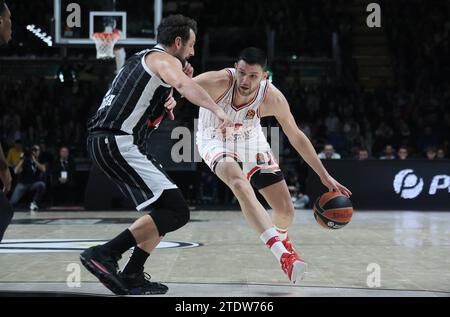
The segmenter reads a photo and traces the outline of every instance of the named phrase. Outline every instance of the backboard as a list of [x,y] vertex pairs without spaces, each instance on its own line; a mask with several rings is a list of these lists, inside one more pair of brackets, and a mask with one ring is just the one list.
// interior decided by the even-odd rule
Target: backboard
[[162,0],[135,0],[131,1],[125,0],[53,0],[54,10],[54,16],[53,35],[55,44],[61,46],[86,46],[95,45],[91,35],[96,32],[110,32],[111,29],[119,29],[121,32],[121,36],[117,45],[124,46],[147,46],[156,44],[156,30],[162,18]]

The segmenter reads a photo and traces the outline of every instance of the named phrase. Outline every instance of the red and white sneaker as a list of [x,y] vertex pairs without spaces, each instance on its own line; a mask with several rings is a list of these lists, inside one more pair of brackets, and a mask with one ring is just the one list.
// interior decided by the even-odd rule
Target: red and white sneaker
[[280,261],[281,267],[284,272],[288,277],[293,284],[297,284],[301,280],[303,279],[305,273],[308,265],[295,254],[293,253],[285,253],[281,256]]
[[288,237],[284,240],[282,240],[282,242],[285,248],[286,248],[288,252],[295,255],[296,259],[302,261],[301,259],[293,247],[291,241],[290,242],[289,237]]

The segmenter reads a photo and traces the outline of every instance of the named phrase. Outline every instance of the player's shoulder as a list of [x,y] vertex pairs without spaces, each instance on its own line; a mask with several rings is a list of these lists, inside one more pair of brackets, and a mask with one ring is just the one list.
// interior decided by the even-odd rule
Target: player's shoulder
[[223,69],[209,72],[211,77],[217,81],[222,82],[227,82],[231,80],[232,78],[232,72],[230,69],[226,68]]
[[268,86],[268,88],[264,103],[269,104],[283,104],[287,102],[287,101],[283,93],[272,83],[268,81],[267,80]]
[[151,63],[158,66],[163,67],[173,67],[182,68],[182,64],[180,60],[177,58],[169,54],[162,52],[155,51],[151,53],[153,54],[148,54],[146,57],[146,63]]
[[228,69],[221,69],[223,70],[212,71],[206,72],[201,74],[195,78],[193,79],[196,81],[200,83],[206,83],[211,86],[212,85],[222,86],[223,85],[228,85],[232,80],[233,79],[231,71]]

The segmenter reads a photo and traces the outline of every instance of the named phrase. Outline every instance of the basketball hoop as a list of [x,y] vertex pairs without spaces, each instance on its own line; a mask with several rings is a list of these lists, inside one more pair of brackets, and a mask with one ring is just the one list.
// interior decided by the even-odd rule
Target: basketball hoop
[[120,38],[120,33],[116,31],[109,33],[110,32],[94,33],[92,36],[96,46],[97,54],[97,59],[104,59],[115,58],[114,51],[114,46]]

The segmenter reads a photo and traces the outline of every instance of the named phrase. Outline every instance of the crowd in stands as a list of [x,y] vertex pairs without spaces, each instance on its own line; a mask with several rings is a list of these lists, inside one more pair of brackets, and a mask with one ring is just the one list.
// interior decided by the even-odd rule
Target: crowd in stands
[[74,161],[67,146],[63,146],[59,148],[59,152],[56,157],[48,151],[45,144],[35,144],[30,148],[24,148],[20,140],[16,140],[14,146],[9,149],[7,153],[7,162],[11,169],[14,176],[14,188],[11,194],[10,201],[15,208],[21,205],[29,205],[30,212],[34,213],[40,209],[44,197],[48,197],[48,201],[51,205],[64,206],[70,205],[75,203],[76,172]]
[[7,148],[12,147],[17,140],[21,141],[24,147],[30,148],[35,142],[51,144],[51,150],[56,151],[59,145],[70,144],[71,149],[78,155],[85,155],[84,145],[86,137],[86,123],[89,116],[98,106],[104,94],[104,88],[100,90],[101,84],[95,85],[83,81],[62,84],[57,80],[51,81],[40,78],[30,78],[23,80],[2,81],[0,88],[0,102],[2,109],[0,116],[0,139]]
[[294,82],[291,86],[283,87],[290,101],[293,112],[304,132],[310,137],[317,148],[323,149],[326,144],[331,144],[337,153],[344,158],[356,158],[360,149],[366,149],[371,157],[378,158],[382,156],[387,144],[397,150],[403,147],[407,149],[410,157],[419,158],[425,158],[428,149],[442,150],[446,158],[450,153],[449,143],[450,133],[450,114],[446,110],[450,101],[450,94],[446,91],[433,90],[427,91],[398,91],[392,88],[388,88],[371,93],[362,91],[359,87],[345,86],[329,84],[316,87],[306,87]]

